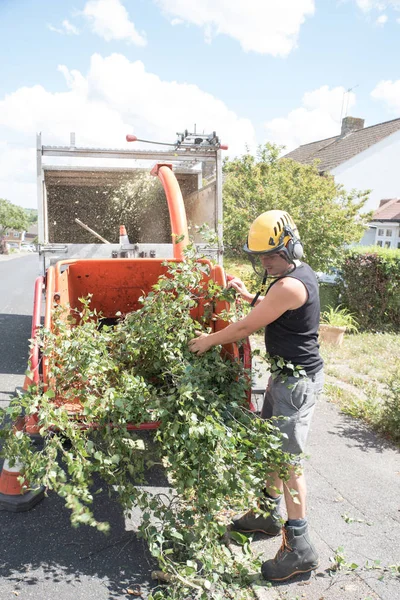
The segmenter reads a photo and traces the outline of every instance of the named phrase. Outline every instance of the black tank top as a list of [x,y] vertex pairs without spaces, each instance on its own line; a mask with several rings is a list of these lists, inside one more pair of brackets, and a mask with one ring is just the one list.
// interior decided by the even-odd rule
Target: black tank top
[[[300,280],[305,286],[308,293],[308,298],[304,305],[297,309],[287,311],[265,328],[265,342],[267,352],[274,357],[282,357],[285,361],[301,367],[310,375],[319,371],[323,365],[323,360],[319,353],[318,334],[320,315],[320,306],[318,284],[316,277],[311,267],[304,262],[292,272],[285,276]],[[268,290],[277,282],[273,281]]]

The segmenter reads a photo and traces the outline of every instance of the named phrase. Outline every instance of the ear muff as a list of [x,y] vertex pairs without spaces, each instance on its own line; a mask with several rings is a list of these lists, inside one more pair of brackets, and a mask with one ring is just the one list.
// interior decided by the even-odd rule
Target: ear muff
[[304,253],[303,247],[301,242],[299,238],[297,238],[293,231],[290,227],[286,226],[285,229],[285,235],[291,236],[286,245],[286,249],[291,260],[300,260]]

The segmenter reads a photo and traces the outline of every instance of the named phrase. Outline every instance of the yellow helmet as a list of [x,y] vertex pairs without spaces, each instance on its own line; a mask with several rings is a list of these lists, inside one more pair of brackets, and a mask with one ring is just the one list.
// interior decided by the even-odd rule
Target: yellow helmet
[[303,254],[303,248],[299,239],[297,228],[292,218],[287,212],[280,210],[271,210],[261,214],[252,224],[249,231],[247,242],[244,247],[244,251],[250,254],[263,254],[274,253],[282,250],[286,251],[290,260],[300,259]]

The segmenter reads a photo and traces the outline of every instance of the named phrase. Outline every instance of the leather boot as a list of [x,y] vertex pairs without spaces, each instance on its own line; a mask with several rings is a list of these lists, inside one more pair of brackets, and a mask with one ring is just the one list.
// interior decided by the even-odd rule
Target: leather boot
[[256,532],[260,532],[267,535],[274,536],[280,534],[282,527],[282,519],[278,510],[281,498],[270,501],[275,505],[271,509],[268,505],[268,500],[264,497],[259,503],[260,510],[265,511],[265,513],[270,513],[266,516],[250,511],[249,511],[242,516],[234,516],[231,523],[231,528],[237,531],[247,533]]
[[307,524],[301,527],[290,527],[285,525],[282,531],[283,538],[281,547],[274,558],[263,563],[261,570],[263,576],[266,580],[273,581],[282,581],[296,575],[309,572],[317,568],[319,563],[317,553],[309,537]]

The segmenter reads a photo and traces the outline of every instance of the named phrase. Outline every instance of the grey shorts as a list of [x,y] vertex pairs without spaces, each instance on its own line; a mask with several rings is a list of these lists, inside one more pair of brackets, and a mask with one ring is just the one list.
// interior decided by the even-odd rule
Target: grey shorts
[[277,419],[275,424],[287,437],[282,438],[282,451],[297,455],[304,453],[311,421],[317,399],[322,392],[324,379],[323,368],[316,373],[307,377],[298,378],[294,377],[287,377],[284,381],[278,377],[274,379],[270,378],[265,393],[261,416],[264,420],[282,416],[286,419]]

